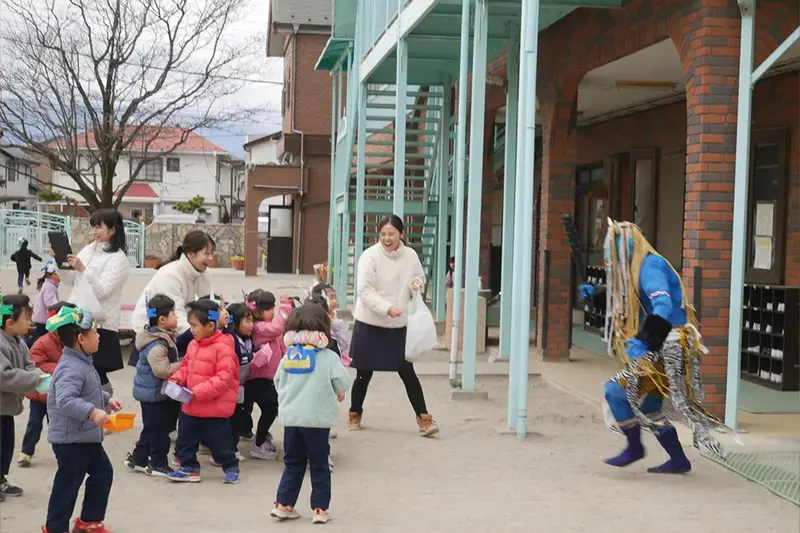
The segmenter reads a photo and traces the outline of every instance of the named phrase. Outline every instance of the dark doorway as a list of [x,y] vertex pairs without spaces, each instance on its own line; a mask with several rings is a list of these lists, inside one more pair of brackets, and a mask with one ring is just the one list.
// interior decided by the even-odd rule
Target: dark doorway
[[293,231],[293,210],[291,206],[282,206],[270,205],[268,210],[269,222],[267,245],[267,273],[292,273]]

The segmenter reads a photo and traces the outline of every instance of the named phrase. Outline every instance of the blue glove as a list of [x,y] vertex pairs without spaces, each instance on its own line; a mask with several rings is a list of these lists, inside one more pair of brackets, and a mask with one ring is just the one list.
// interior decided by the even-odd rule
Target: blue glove
[[645,356],[649,351],[648,347],[644,342],[639,339],[635,338],[624,341],[624,343],[622,343],[626,345],[626,353],[630,361],[634,361],[639,359]]
[[594,292],[594,286],[590,284],[583,284],[579,286],[580,293],[583,300],[587,300],[593,296]]

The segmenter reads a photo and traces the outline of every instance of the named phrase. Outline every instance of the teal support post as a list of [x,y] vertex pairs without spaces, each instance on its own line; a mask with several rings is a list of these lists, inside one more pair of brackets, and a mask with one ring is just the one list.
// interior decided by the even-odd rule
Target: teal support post
[[[515,367],[519,359],[512,351],[513,298],[514,298],[513,284],[515,245],[514,237],[515,202],[517,175],[516,169],[519,98],[519,36],[515,35],[509,41],[507,67],[508,85],[506,103],[505,150],[503,194],[501,291],[500,357],[509,360],[508,405],[508,417],[510,429],[516,429],[514,424],[517,402],[516,394],[517,390],[514,378],[516,374]],[[513,28],[512,33],[520,30]]]
[[445,278],[448,258],[446,257],[447,231],[449,195],[448,171],[450,139],[449,134],[450,85],[448,80],[442,87],[443,92],[438,126],[438,142],[436,167],[437,177],[438,214],[437,219],[436,235],[435,302],[436,320],[440,322],[445,320],[446,314],[445,306],[446,302],[446,295]]
[[338,104],[339,86],[341,83],[341,79],[335,71],[331,72],[332,82],[331,107],[332,118],[331,123],[331,154],[330,158],[331,162],[330,179],[330,199],[327,260],[329,269],[328,274],[329,282],[332,281],[332,275],[331,268],[335,266],[334,260],[335,238],[335,219],[336,215],[335,204],[336,178],[336,166],[335,162],[336,146],[336,132],[338,116],[337,106]]
[[739,0],[741,15],[740,64],[738,86],[738,105],[735,166],[731,276],[726,392],[725,424],[732,429],[738,429],[738,401],[740,381],[742,306],[743,300],[748,202],[748,189],[752,101],[752,89],[751,80],[753,65],[755,30],[755,0]]
[[460,59],[458,105],[458,121],[455,147],[456,157],[454,174],[455,178],[454,197],[455,217],[453,239],[455,266],[454,272],[453,319],[451,343],[449,376],[450,382],[453,387],[459,386],[458,378],[459,352],[460,339],[464,259],[463,235],[464,231],[464,189],[466,169],[467,89],[469,77],[470,8],[471,0],[462,0],[460,43]]
[[353,301],[354,307],[358,297],[357,289],[358,283],[358,263],[364,247],[365,205],[365,186],[366,172],[365,168],[366,156],[366,88],[364,84],[360,84],[354,105],[357,109],[357,131],[356,135],[357,139],[356,188],[355,200],[356,204],[355,225],[354,264],[354,296]]
[[515,388],[516,412],[509,425],[516,430],[518,437],[523,438],[527,432],[527,406],[530,318],[530,302],[532,266],[534,175],[534,152],[536,129],[536,100],[539,16],[540,0],[523,0],[522,8],[519,92],[523,99],[519,104],[517,134],[517,171],[520,178],[516,180],[513,284],[514,288],[512,307],[512,363],[517,359],[513,367]]
[[407,91],[407,80],[408,54],[407,41],[403,37],[397,41],[396,53],[397,57],[396,72],[396,104],[395,127],[394,162],[393,213],[403,220],[404,214],[406,146]]
[[480,244],[481,206],[483,179],[484,135],[486,91],[488,28],[488,13],[487,0],[477,0],[474,21],[473,61],[471,95],[469,159],[469,176],[467,206],[466,271],[465,277],[463,354],[464,364],[462,382],[462,388],[467,391],[475,391],[477,353],[477,308]]
[[501,281],[501,307],[499,356],[507,360],[511,354],[511,331],[514,246],[514,225],[517,143],[517,121],[519,93],[519,35],[514,32],[519,30],[513,26],[508,44],[507,65],[507,84],[504,167],[502,235]]

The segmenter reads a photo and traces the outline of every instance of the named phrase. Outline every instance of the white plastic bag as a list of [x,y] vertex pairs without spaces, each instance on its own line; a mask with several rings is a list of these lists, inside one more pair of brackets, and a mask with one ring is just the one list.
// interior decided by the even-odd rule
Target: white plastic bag
[[89,310],[92,314],[93,321],[103,321],[105,312],[101,304],[97,298],[89,282],[85,273],[74,286],[69,300],[81,309]]
[[414,363],[424,354],[433,349],[438,339],[435,322],[433,317],[430,311],[422,300],[420,293],[416,291],[412,300],[409,311],[405,352],[405,357],[407,361]]

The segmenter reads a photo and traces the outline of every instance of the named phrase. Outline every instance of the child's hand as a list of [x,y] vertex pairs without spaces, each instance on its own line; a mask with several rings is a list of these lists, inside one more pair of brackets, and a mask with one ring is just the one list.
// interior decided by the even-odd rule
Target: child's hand
[[122,405],[120,401],[115,399],[110,399],[106,406],[106,409],[116,412],[120,411],[122,407]]
[[90,418],[96,425],[101,426],[110,422],[110,418],[108,414],[104,411],[100,409],[94,409],[91,414]]
[[344,393],[341,393],[337,394],[337,401],[340,403],[344,401],[345,397],[346,397]]

